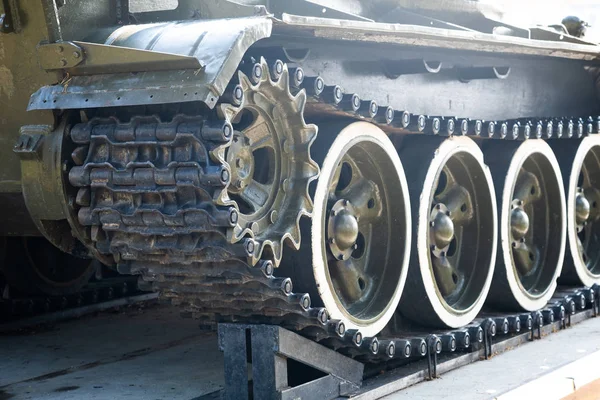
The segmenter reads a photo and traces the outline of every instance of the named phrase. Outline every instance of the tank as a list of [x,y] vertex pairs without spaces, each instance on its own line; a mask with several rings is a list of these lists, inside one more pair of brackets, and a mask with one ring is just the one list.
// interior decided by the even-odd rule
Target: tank
[[[531,312],[545,308],[560,283],[590,287],[600,283],[600,135],[598,88],[599,46],[554,28],[522,27],[502,22],[502,10],[474,1],[417,2],[405,0],[355,1],[317,0],[182,0],[173,4],[99,0],[94,2],[41,0],[26,2],[4,2],[3,29],[0,38],[0,95],[2,126],[0,133],[0,226],[6,242],[53,244],[57,255],[100,262],[123,273],[139,274],[141,282],[204,323],[237,322],[278,324],[358,357],[375,357],[380,346],[393,355],[394,339],[417,329],[461,331],[488,310]],[[53,267],[70,278],[68,285],[51,284],[53,290],[74,290],[89,277],[89,262],[62,262]],[[4,262],[4,276],[31,271],[36,262]],[[30,260],[33,247],[22,246]],[[37,279],[25,278],[37,288]]]

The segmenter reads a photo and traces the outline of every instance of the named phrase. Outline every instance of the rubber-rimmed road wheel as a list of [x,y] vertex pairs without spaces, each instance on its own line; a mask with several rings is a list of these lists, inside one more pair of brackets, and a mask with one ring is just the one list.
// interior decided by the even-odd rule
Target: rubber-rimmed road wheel
[[484,145],[484,153],[493,175],[497,193],[497,203],[499,211],[499,247],[495,274],[489,297],[489,303],[498,308],[509,310],[521,309],[531,311],[544,307],[555,291],[558,277],[562,268],[566,239],[566,215],[564,189],[559,165],[549,145],[541,140],[527,140],[521,143],[511,142],[495,142]]
[[[374,336],[380,332],[393,316],[403,291],[406,279],[411,240],[410,236],[411,222],[407,185],[402,164],[392,143],[382,130],[371,124],[364,122],[357,122],[346,126],[335,138],[321,164],[321,174],[316,187],[314,212],[312,222],[312,248],[314,277],[321,300],[332,318],[344,320],[347,329],[359,329],[364,337]],[[323,136],[328,134],[327,128],[320,127]]]
[[400,307],[402,314],[419,323],[436,327],[461,327],[471,322],[482,308],[491,283],[496,253],[497,226],[494,187],[482,153],[475,142],[465,137],[443,138],[409,135],[396,143],[400,151],[400,157],[404,160],[411,197],[413,228],[413,247],[405,294]]
[[551,146],[556,156],[563,175],[567,202],[567,235],[569,256],[565,257],[565,261],[559,282],[569,284],[591,286],[595,284],[600,284],[600,136],[594,135],[585,138],[581,141],[552,141]]

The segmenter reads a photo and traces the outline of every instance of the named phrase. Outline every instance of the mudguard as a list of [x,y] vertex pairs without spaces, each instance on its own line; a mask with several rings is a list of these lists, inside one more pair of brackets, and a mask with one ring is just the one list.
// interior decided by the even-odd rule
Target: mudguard
[[[54,109],[73,109],[170,103],[189,101],[202,101],[212,108],[223,93],[248,48],[257,41],[271,36],[272,20],[268,15],[244,18],[173,22],[124,26],[110,32],[106,37],[102,45],[82,42],[69,42],[57,52],[74,45],[83,50],[78,57],[98,60],[98,65],[88,62],[88,71],[93,68],[94,74],[69,75],[61,83],[43,87],[31,96],[28,110]],[[133,65],[142,57],[151,63],[153,56],[158,63],[161,58],[177,61],[175,55],[187,60],[191,57],[198,59],[197,68],[190,68],[190,63],[176,70],[176,62],[170,64],[172,69],[157,70],[131,69],[127,72],[111,73],[105,58],[95,54],[110,54],[111,48],[116,61],[123,67],[124,48],[133,49],[130,59]],[[102,65],[107,65],[106,71],[102,71]],[[65,65],[72,60],[66,58]],[[88,44],[89,54],[85,53]]]

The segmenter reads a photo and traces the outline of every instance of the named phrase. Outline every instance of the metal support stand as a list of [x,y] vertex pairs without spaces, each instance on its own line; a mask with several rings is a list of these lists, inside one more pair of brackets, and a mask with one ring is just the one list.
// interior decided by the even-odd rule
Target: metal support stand
[[[356,390],[362,386],[363,364],[292,332],[277,326],[265,325],[219,324],[218,329],[219,348],[224,354],[225,384],[222,395],[224,400],[238,400],[251,398],[264,400],[275,399],[290,399],[311,398],[334,399]],[[252,381],[248,382],[248,363],[251,363]],[[292,382],[292,378],[305,378],[298,382]],[[292,373],[296,368],[306,372]],[[306,367],[312,367],[312,372]]]
[[495,334],[493,330],[493,326],[495,326],[494,320],[488,319],[483,323],[483,331],[484,357],[486,360],[490,359],[493,354],[493,344],[492,339]]
[[437,367],[438,361],[436,345],[437,337],[434,335],[429,335],[426,340],[428,349],[427,353],[428,361],[428,380],[438,379],[437,371]]

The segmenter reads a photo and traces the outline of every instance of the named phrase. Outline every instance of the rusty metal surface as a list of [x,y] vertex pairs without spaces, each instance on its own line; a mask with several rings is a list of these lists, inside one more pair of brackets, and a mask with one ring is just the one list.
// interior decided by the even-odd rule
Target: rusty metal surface
[[32,95],[28,109],[68,109],[167,103],[193,101],[202,101],[211,107],[215,105],[218,96],[222,94],[233,75],[248,48],[258,40],[270,36],[272,21],[264,17],[251,17],[225,21],[221,20],[203,21],[184,21],[169,23],[124,26],[109,34],[104,40],[104,44],[195,57],[205,66],[204,70],[184,70],[113,74],[85,77],[72,77],[59,85],[45,86]]

